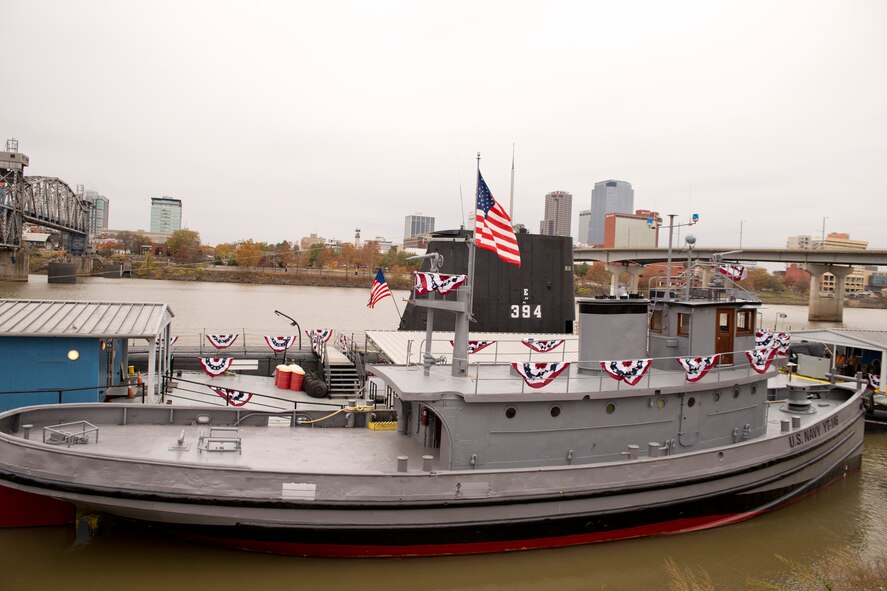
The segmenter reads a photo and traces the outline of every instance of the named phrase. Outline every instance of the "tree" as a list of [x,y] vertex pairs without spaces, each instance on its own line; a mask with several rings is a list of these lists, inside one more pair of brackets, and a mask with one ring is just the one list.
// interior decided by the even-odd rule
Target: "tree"
[[133,254],[141,254],[144,246],[150,247],[153,244],[151,239],[139,232],[125,231],[117,232],[116,240],[120,244],[122,249]]
[[574,266],[574,274],[579,277],[583,277],[587,276],[590,266],[585,262],[581,263],[581,264]]
[[251,240],[246,240],[236,247],[234,257],[238,266],[245,267],[257,266],[263,256],[263,250],[260,245]]
[[175,231],[166,242],[167,249],[175,263],[191,263],[201,261],[201,248],[199,232],[184,229]]
[[314,244],[308,249],[307,266],[315,268],[323,268],[332,258],[330,251],[331,250],[327,248],[322,244]]

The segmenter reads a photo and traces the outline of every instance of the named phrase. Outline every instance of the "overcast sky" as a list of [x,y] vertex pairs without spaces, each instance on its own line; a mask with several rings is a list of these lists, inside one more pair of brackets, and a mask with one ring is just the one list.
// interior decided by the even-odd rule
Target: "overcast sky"
[[169,196],[183,200],[183,222],[208,244],[251,238],[262,241],[296,240],[312,232],[328,238],[350,239],[359,227],[363,237],[401,241],[405,214],[434,215],[437,229],[459,226],[474,199],[476,151],[482,152],[481,169],[495,197],[507,207],[512,151],[516,145],[515,220],[538,232],[545,192],[561,190],[572,192],[574,237],[579,210],[589,209],[592,184],[610,178],[629,181],[635,189],[635,207],[702,218],[693,230],[702,246],[738,245],[741,219],[744,246],[784,246],[786,235],[822,233],[843,230],[877,248],[887,248],[887,1],[794,1],[504,2],[244,2],[106,2],[1,0],[4,75],[0,96],[0,140],[14,136],[31,160],[28,174],[54,176],[108,196],[112,229],[149,229],[150,197]]

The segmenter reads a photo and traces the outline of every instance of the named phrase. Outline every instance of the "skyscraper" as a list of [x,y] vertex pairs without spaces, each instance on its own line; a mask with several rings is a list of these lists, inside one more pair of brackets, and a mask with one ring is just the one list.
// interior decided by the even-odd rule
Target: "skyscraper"
[[182,207],[182,200],[165,196],[164,197],[151,199],[151,207],[150,230],[153,233],[163,233],[170,234],[181,229]]
[[540,234],[568,237],[570,236],[572,196],[570,193],[563,191],[554,191],[545,195],[545,203],[544,218],[540,223]]
[[420,234],[427,234],[434,231],[435,218],[430,216],[414,215],[405,215],[404,236],[404,240],[414,237]]
[[109,200],[104,196],[93,190],[86,190],[83,197],[92,204],[89,214],[89,232],[91,236],[95,237],[106,231],[109,226]]
[[591,212],[588,229],[588,245],[594,245],[604,243],[604,232],[606,213],[622,213],[629,214],[633,213],[634,201],[633,203],[634,193],[630,183],[611,179],[595,183],[591,198]]

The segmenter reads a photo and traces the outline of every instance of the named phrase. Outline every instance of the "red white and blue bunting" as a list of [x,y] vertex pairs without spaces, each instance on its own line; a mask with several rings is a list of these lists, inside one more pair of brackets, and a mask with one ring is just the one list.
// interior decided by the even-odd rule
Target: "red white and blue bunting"
[[690,357],[676,358],[676,360],[684,369],[686,373],[686,380],[690,382],[696,382],[702,379],[714,365],[716,365],[720,356],[716,354],[712,356],[702,357]]
[[414,272],[415,278],[415,294],[423,294],[435,291],[444,295],[459,288],[467,280],[467,275],[452,275],[436,273],[418,272]]
[[267,335],[263,338],[271,349],[276,352],[281,352],[290,348],[296,337],[295,335],[285,336],[269,336]]
[[775,341],[775,345],[777,349],[778,355],[787,355],[789,350],[790,344],[790,334],[783,332],[777,332],[774,337]]
[[523,378],[527,385],[533,388],[541,388],[547,385],[562,373],[571,364],[567,362],[544,363],[526,362],[512,362],[512,366]]
[[651,364],[652,359],[640,359],[636,360],[612,361],[600,361],[601,365],[605,372],[615,379],[623,381],[632,386],[637,384],[641,379]]
[[206,334],[206,337],[215,348],[220,349],[224,349],[229,347],[236,341],[238,334],[234,333],[235,334]]
[[772,346],[765,348],[756,348],[753,350],[745,352],[751,366],[757,373],[763,373],[767,371],[777,353],[777,348]]
[[755,349],[768,349],[772,348],[776,350],[779,355],[787,355],[790,345],[790,335],[785,332],[774,332],[769,329],[761,329],[755,332]]
[[347,353],[349,349],[348,337],[343,333],[339,332],[338,335],[337,343],[336,345],[338,349],[344,353]]
[[533,350],[542,353],[549,352],[555,349],[564,343],[565,339],[547,340],[539,340],[531,337],[520,340],[522,343]]
[[198,359],[207,374],[213,377],[221,375],[231,367],[234,358],[216,358],[202,357]]
[[226,399],[231,406],[244,406],[251,398],[253,394],[233,389],[212,386],[208,386],[212,391],[222,398]]
[[304,331],[312,343],[312,348],[315,354],[320,354],[320,345],[329,341],[333,333],[332,329],[313,329]]
[[723,264],[718,267],[718,271],[733,281],[740,281],[746,279],[748,275],[748,269],[742,265]]
[[[478,352],[495,343],[497,341],[489,340],[469,340],[468,343],[468,355]],[[454,347],[454,341],[450,340],[450,344]]]

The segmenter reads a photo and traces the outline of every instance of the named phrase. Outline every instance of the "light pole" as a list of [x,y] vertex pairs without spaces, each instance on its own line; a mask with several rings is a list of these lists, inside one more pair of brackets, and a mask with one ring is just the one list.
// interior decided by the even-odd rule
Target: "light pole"
[[739,241],[739,246],[740,250],[742,248],[743,234],[743,228],[744,222],[747,220],[740,220]]
[[[693,225],[699,221],[699,215],[693,213],[689,222],[682,224],[675,224],[674,221],[678,214],[668,214],[669,222],[669,233],[667,255],[666,278],[666,301],[671,300],[671,292],[670,287],[671,279],[672,245],[674,228]],[[647,218],[647,226],[656,229],[661,223],[660,218]]]
[[829,218],[826,216],[824,216],[822,222],[822,237],[821,248],[825,248],[825,230],[826,220]]

